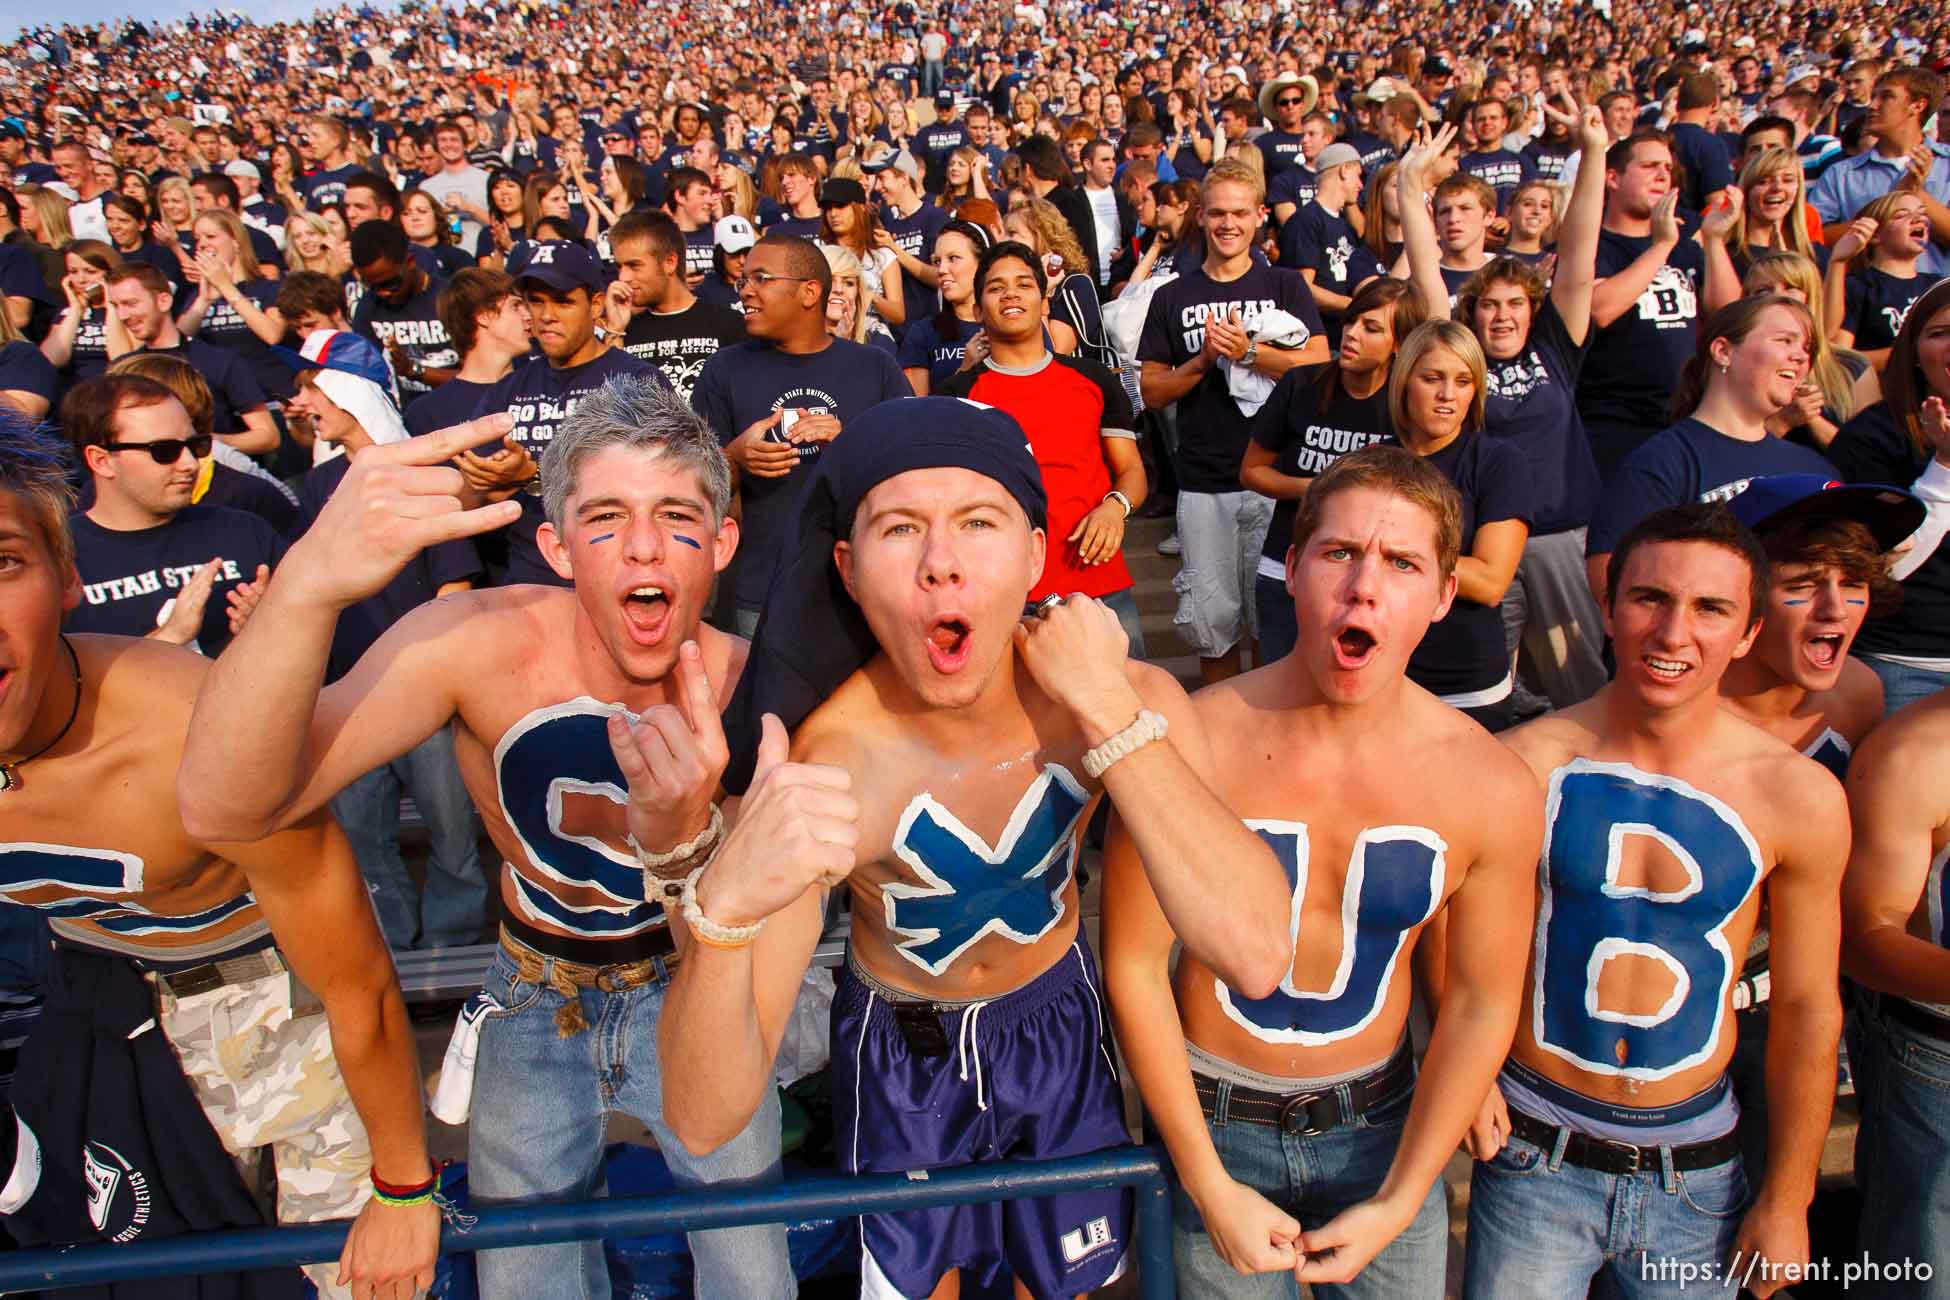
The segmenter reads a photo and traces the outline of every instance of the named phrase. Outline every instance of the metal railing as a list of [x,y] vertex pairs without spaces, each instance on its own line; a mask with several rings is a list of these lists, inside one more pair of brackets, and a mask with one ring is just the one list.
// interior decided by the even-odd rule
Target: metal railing
[[[918,1173],[804,1179],[759,1188],[693,1189],[652,1196],[478,1210],[470,1228],[444,1227],[441,1251],[452,1253],[614,1236],[638,1236],[1045,1196],[1068,1192],[1126,1186],[1135,1189],[1137,1229],[1132,1251],[1143,1300],[1173,1300],[1175,1292],[1171,1253],[1171,1204],[1163,1150],[1149,1146],[1122,1148],[1059,1160],[998,1162]],[[0,1292],[58,1288],[293,1265],[337,1259],[349,1226],[340,1222],[191,1234],[157,1241],[44,1248],[0,1255]]]

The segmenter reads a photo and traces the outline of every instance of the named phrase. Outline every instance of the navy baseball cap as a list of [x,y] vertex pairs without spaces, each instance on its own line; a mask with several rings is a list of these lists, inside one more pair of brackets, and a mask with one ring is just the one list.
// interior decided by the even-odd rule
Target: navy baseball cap
[[1895,486],[1875,484],[1848,485],[1815,473],[1757,476],[1727,505],[1745,526],[1755,531],[1807,519],[1846,519],[1866,525],[1881,550],[1888,551],[1913,533],[1923,522],[1927,511],[1924,502],[1906,490]]
[[578,287],[586,289],[592,296],[602,292],[605,282],[597,260],[581,244],[570,241],[544,241],[521,244],[507,269],[510,277],[519,283],[524,280],[536,280],[561,293]]

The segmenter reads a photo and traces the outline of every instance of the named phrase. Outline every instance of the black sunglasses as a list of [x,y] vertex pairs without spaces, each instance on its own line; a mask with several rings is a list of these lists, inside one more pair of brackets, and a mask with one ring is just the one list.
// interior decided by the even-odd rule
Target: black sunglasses
[[1293,98],[1283,98],[1276,100],[1276,106],[1280,107],[1293,106],[1302,106],[1306,102],[1304,97],[1295,97]]
[[213,440],[212,434],[194,434],[188,439],[169,438],[148,442],[107,442],[101,445],[108,451],[146,451],[157,464],[167,466],[175,464],[180,458],[186,448],[199,460],[210,453]]

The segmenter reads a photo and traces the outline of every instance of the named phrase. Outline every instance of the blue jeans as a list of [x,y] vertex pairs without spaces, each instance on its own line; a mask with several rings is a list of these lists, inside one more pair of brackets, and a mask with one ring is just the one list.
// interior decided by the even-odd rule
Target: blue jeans
[[[776,1090],[767,1087],[763,1104],[742,1134],[706,1157],[691,1156],[664,1122],[657,1030],[667,982],[664,977],[615,993],[580,989],[580,1007],[588,1027],[566,1038],[559,1037],[554,1019],[565,998],[546,984],[523,981],[505,948],[498,952],[483,988],[507,1009],[489,1013],[481,1027],[469,1138],[469,1176],[472,1199],[480,1205],[584,1200],[604,1193],[605,1113],[619,1110],[647,1124],[679,1186],[776,1183],[780,1175],[780,1113]],[[611,1290],[600,1241],[585,1241],[485,1251],[477,1259],[483,1300],[608,1300]],[[699,1300],[772,1300],[797,1294],[782,1225],[690,1233]]]
[[1739,1157],[1710,1168],[1685,1172],[1655,1166],[1626,1176],[1606,1174],[1564,1163],[1560,1156],[1512,1136],[1495,1158],[1473,1165],[1463,1294],[1467,1300],[1553,1300],[1586,1295],[1595,1276],[1600,1278],[1598,1293],[1614,1298],[1732,1295],[1696,1272],[1683,1287],[1679,1267],[1711,1268],[1711,1278],[1720,1278],[1751,1196]]
[[[1221,1080],[1215,1114],[1206,1121],[1214,1147],[1228,1174],[1298,1219],[1309,1230],[1320,1227],[1342,1211],[1374,1196],[1394,1160],[1412,1093],[1375,1110],[1353,1123],[1312,1137],[1287,1133],[1270,1125],[1218,1119],[1225,1114],[1232,1087]],[[1435,1180],[1410,1226],[1379,1253],[1351,1283],[1335,1286],[1313,1285],[1313,1294],[1321,1300],[1394,1300],[1398,1297],[1440,1297],[1445,1286],[1448,1220],[1443,1184]],[[1292,1273],[1239,1274],[1214,1250],[1198,1210],[1182,1187],[1174,1185],[1173,1254],[1179,1294],[1187,1300],[1221,1296],[1241,1300],[1294,1300],[1299,1291]]]
[[1906,1262],[1932,1264],[1935,1274],[1927,1283],[1913,1274],[1857,1281],[1850,1295],[1943,1299],[1950,1296],[1950,1044],[1866,1011],[1859,1016],[1860,1053],[1852,1058],[1861,1118],[1855,1150],[1855,1173],[1863,1204],[1856,1257],[1872,1268],[1899,1269]]
[[1255,594],[1259,631],[1261,663],[1273,663],[1291,653],[1297,642],[1297,619],[1295,603],[1283,581],[1261,574],[1256,577]]
[[1140,615],[1135,596],[1135,588],[1131,587],[1099,597],[1100,601],[1116,613],[1129,641],[1129,657],[1141,660],[1146,659],[1146,653]]
[[[479,858],[472,804],[456,760],[451,732],[444,728],[413,749],[352,782],[331,800],[331,810],[348,838],[373,896],[381,927],[390,948],[401,949],[467,945],[479,942],[488,890]],[[423,894],[415,884],[401,855],[399,806],[402,789],[411,795],[432,839]]]
[[1950,674],[1891,661],[1863,654],[1862,659],[1881,679],[1885,694],[1885,716],[1895,713],[1899,709],[1936,692],[1950,685]]

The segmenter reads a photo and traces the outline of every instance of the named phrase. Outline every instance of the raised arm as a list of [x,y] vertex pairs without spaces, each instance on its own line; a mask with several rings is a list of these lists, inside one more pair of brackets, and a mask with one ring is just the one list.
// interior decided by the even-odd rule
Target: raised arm
[[1418,127],[1416,141],[1398,167],[1396,180],[1403,231],[1404,254],[1408,264],[1410,279],[1422,299],[1425,310],[1431,319],[1450,319],[1449,291],[1440,274],[1440,250],[1426,195],[1426,175],[1428,167],[1446,149],[1455,136],[1457,128],[1445,122],[1431,138],[1427,126]]
[[[784,726],[768,714],[751,784],[731,830],[695,886],[696,908],[709,922],[726,927],[764,926],[755,935],[728,942],[684,930],[688,943],[663,1007],[658,1031],[660,1057],[664,1064],[664,1118],[686,1148],[697,1154],[712,1151],[742,1132],[769,1089],[778,1046],[822,928],[826,889],[843,881],[857,862],[859,808],[845,768],[789,761]],[[640,781],[632,776],[633,802]]]
[[[1551,299],[1571,341],[1582,346],[1588,335],[1592,317],[1596,254],[1604,206],[1604,170],[1600,168],[1580,168],[1558,235],[1557,256],[1551,287]],[[1586,106],[1576,123],[1580,144],[1587,157],[1602,156],[1607,137],[1602,115],[1595,106]],[[1569,114],[1560,114],[1545,102],[1543,111],[1554,119],[1568,122]]]
[[1651,221],[1653,242],[1634,261],[1618,272],[1595,282],[1591,306],[1593,322],[1601,329],[1607,327],[1633,307],[1678,245],[1679,231],[1676,216],[1678,196],[1675,190],[1662,197],[1654,207]]
[[1543,795],[1534,778],[1516,756],[1498,753],[1493,768],[1471,776],[1485,806],[1497,812],[1479,819],[1485,837],[1445,907],[1445,963],[1439,1007],[1418,1083],[1392,1164],[1376,1195],[1302,1236],[1299,1279],[1315,1283],[1350,1281],[1380,1250],[1413,1220],[1418,1208],[1474,1120],[1515,1035],[1535,911],[1535,884],[1543,831]]
[[347,676],[321,695],[319,690],[338,617],[345,607],[382,589],[419,551],[438,542],[473,535],[513,522],[520,508],[509,501],[462,511],[462,475],[447,464],[461,450],[500,438],[512,425],[505,413],[361,453],[319,517],[288,553],[259,608],[204,680],[184,750],[178,793],[185,824],[199,839],[252,840],[301,820],[353,779],[417,744],[446,722],[455,712],[454,676],[445,666],[477,660],[482,648],[462,622],[482,596],[425,605],[391,628]]
[[1017,626],[1016,647],[1039,687],[1070,710],[1090,747],[1099,746],[1137,721],[1143,709],[1165,717],[1168,737],[1136,749],[1103,772],[1103,784],[1146,867],[1154,894],[1172,928],[1188,950],[1220,978],[1249,997],[1269,996],[1291,967],[1290,897],[1285,875],[1272,851],[1219,800],[1206,782],[1213,767],[1201,720],[1181,688],[1163,671],[1128,660],[1128,642],[1114,612],[1098,601],[1077,596]]
[[1153,892],[1144,861],[1120,817],[1113,815],[1105,848],[1101,927],[1104,981],[1119,1042],[1156,1131],[1167,1146],[1182,1186],[1199,1210],[1213,1246],[1225,1261],[1241,1272],[1290,1271],[1297,1263],[1294,1247],[1301,1228],[1296,1220],[1232,1177],[1217,1154],[1198,1102],[1171,980],[1171,956],[1176,938]]

